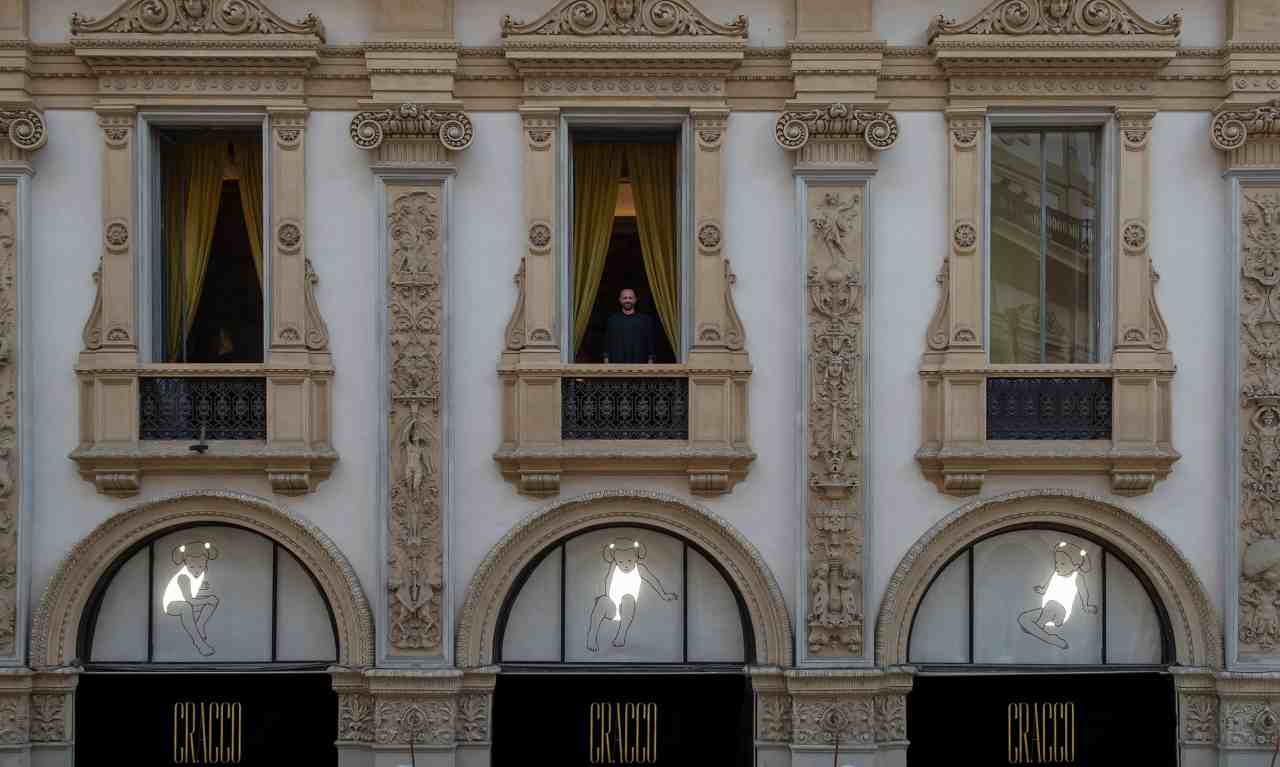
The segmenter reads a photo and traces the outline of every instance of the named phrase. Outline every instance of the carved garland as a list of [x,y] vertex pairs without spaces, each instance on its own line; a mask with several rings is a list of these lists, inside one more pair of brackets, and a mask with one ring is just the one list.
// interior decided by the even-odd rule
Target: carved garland
[[1149,34],[1176,36],[1180,31],[1182,20],[1177,12],[1154,22],[1145,20],[1120,0],[998,0],[971,19],[961,22],[939,15],[930,25],[928,36],[930,43],[939,35],[969,34],[986,35],[1056,35],[1067,34],[1106,35],[1115,34],[1124,35]]
[[399,138],[437,138],[445,148],[459,152],[470,146],[474,137],[474,127],[468,116],[462,111],[440,112],[423,105],[406,103],[393,108],[358,113],[352,120],[350,128],[350,137],[357,147],[364,149],[375,149],[381,145],[386,137]]
[[1241,542],[1243,546],[1239,602],[1238,644],[1242,653],[1273,654],[1280,642],[1280,518],[1276,517],[1280,510],[1280,315],[1277,311],[1280,290],[1280,193],[1270,192],[1243,195],[1243,217],[1244,241],[1241,253],[1241,330],[1242,380],[1241,403],[1244,435],[1241,446]]
[[858,248],[860,192],[824,192],[810,222],[812,240],[807,277],[809,338],[808,449],[809,472],[807,649],[814,655],[859,655],[863,646],[862,572],[861,567],[862,519],[858,490],[861,484],[860,437],[862,422],[862,288]]
[[312,12],[296,23],[288,22],[257,0],[129,0],[111,13],[99,19],[73,13],[71,19],[71,34],[107,32],[112,33],[212,33],[233,35],[246,34],[310,34],[324,40],[324,30],[320,19]]
[[1237,149],[1244,145],[1250,136],[1280,136],[1280,99],[1276,99],[1251,109],[1245,110],[1225,110],[1218,112],[1212,122],[1210,139],[1213,146],[1219,150],[1228,151]]
[[[418,652],[438,653],[441,648],[442,531],[440,499],[441,433],[440,385],[443,312],[442,299],[443,280],[440,241],[440,191],[419,189],[396,196],[389,214],[389,305],[390,451],[389,578],[389,641],[393,647]],[[380,733],[385,718],[381,709],[378,716]]]
[[888,112],[859,110],[852,104],[834,103],[809,110],[783,112],[778,120],[775,129],[775,140],[784,149],[797,150],[803,147],[811,137],[830,138],[845,138],[861,136],[872,150],[880,151],[890,148],[897,142],[899,135],[899,126],[893,114]]
[[502,23],[503,37],[526,35],[596,35],[717,36],[746,38],[748,33],[748,19],[741,15],[724,24],[714,22],[686,0],[563,0],[534,22],[527,23],[504,16]]

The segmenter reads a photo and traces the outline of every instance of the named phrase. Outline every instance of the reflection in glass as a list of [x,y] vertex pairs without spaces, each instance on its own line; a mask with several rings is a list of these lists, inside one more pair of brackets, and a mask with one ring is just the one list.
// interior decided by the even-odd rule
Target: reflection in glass
[[1099,134],[1095,130],[995,130],[991,144],[990,330],[992,363],[1081,363],[1097,361],[1097,229]]

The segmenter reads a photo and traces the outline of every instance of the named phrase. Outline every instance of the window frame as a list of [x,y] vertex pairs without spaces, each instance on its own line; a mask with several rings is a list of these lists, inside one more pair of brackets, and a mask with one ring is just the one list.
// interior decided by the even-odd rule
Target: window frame
[[[187,365],[195,363],[165,362],[163,348],[164,306],[159,297],[164,287],[161,267],[163,239],[160,229],[162,218],[160,210],[161,175],[157,129],[224,127],[259,127],[261,136],[263,178],[262,255],[263,329],[262,338],[263,358],[261,362],[233,365],[239,368],[265,366],[271,347],[273,237],[269,234],[272,222],[271,211],[272,136],[267,112],[234,111],[146,110],[137,113],[138,150],[135,154],[135,172],[138,179],[136,209],[138,225],[135,265],[135,303],[139,361],[141,365]],[[202,366],[219,363],[197,363]]]
[[[1087,368],[1110,364],[1114,346],[1115,291],[1113,241],[1119,214],[1117,192],[1119,168],[1119,125],[1114,113],[1093,110],[1083,111],[993,111],[986,114],[984,155],[982,166],[982,241],[984,350],[987,366],[997,372],[1003,367]],[[1099,169],[1098,236],[1095,244],[1097,273],[1093,288],[1097,306],[1095,360],[1088,362],[1062,363],[1050,362],[1022,363],[997,363],[992,361],[991,300],[992,267],[991,256],[992,218],[991,214],[992,144],[997,130],[1020,128],[1039,130],[1097,130],[1100,138]],[[1042,294],[1045,288],[1043,281],[1040,287]]]
[[687,364],[691,343],[691,309],[693,237],[693,207],[692,184],[694,141],[692,119],[688,111],[618,110],[601,112],[563,110],[559,119],[556,183],[557,191],[555,226],[558,232],[554,254],[557,260],[557,313],[559,317],[561,362],[573,365],[576,351],[573,341],[572,270],[573,210],[573,134],[584,129],[612,130],[678,128],[677,155],[678,163],[676,193],[677,251],[680,274],[680,337],[673,352],[676,358],[675,365]]
[[[953,555],[938,569],[923,590],[912,614],[907,631],[907,662],[924,672],[961,673],[1088,673],[1102,672],[1123,673],[1152,670],[1162,671],[1177,663],[1171,622],[1168,612],[1147,574],[1129,557],[1104,540],[1090,533],[1064,525],[1048,523],[1030,523],[1003,527],[973,540]],[[1102,664],[1051,664],[977,663],[972,660],[975,656],[973,551],[979,544],[1009,534],[1023,531],[1060,533],[1087,541],[1100,549],[1101,557],[1099,596],[1099,618],[1102,623]],[[1107,558],[1114,558],[1127,568],[1142,587],[1151,603],[1160,627],[1160,663],[1153,664],[1106,663],[1106,562]],[[911,637],[928,594],[940,577],[961,557],[969,557],[968,590],[968,662],[940,662],[918,661],[911,658]]]

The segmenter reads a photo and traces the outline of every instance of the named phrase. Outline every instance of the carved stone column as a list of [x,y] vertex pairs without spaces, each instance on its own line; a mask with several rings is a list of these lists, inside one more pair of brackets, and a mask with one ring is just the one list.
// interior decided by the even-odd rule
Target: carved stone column
[[444,504],[449,480],[446,445],[448,441],[447,402],[448,339],[445,320],[448,298],[449,189],[454,170],[451,153],[469,146],[475,130],[465,113],[441,111],[427,105],[403,104],[388,109],[358,113],[350,126],[354,144],[371,152],[372,167],[378,179],[378,205],[385,218],[379,258],[384,287],[385,315],[383,340],[386,420],[384,437],[387,490],[382,502],[387,526],[385,576],[379,620],[379,662],[390,666],[443,665],[451,659],[450,615],[447,580],[447,511]]
[[865,359],[865,298],[868,270],[866,258],[866,222],[875,151],[893,146],[900,132],[893,114],[838,103],[784,113],[777,123],[776,138],[782,147],[795,150],[803,236],[798,248],[805,292],[801,299],[808,331],[799,361],[806,420],[802,449],[806,463],[804,513],[803,595],[798,601],[797,625],[804,627],[798,654],[801,663],[871,664],[865,613],[864,426],[867,373]]

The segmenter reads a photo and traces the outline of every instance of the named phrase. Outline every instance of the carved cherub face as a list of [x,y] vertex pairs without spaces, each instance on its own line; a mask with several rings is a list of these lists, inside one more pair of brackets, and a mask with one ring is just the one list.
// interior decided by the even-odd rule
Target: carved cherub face
[[616,0],[615,9],[615,13],[618,20],[625,23],[631,21],[635,12],[635,7],[634,0]]
[[1052,18],[1060,21],[1064,19],[1070,9],[1071,0],[1051,0],[1049,7],[1049,13]]
[[191,18],[196,19],[203,18],[205,11],[205,0],[183,0],[183,7],[186,12]]
[[604,552],[604,558],[615,565],[624,573],[630,573],[645,556],[644,546],[637,541],[619,539],[608,545]]

